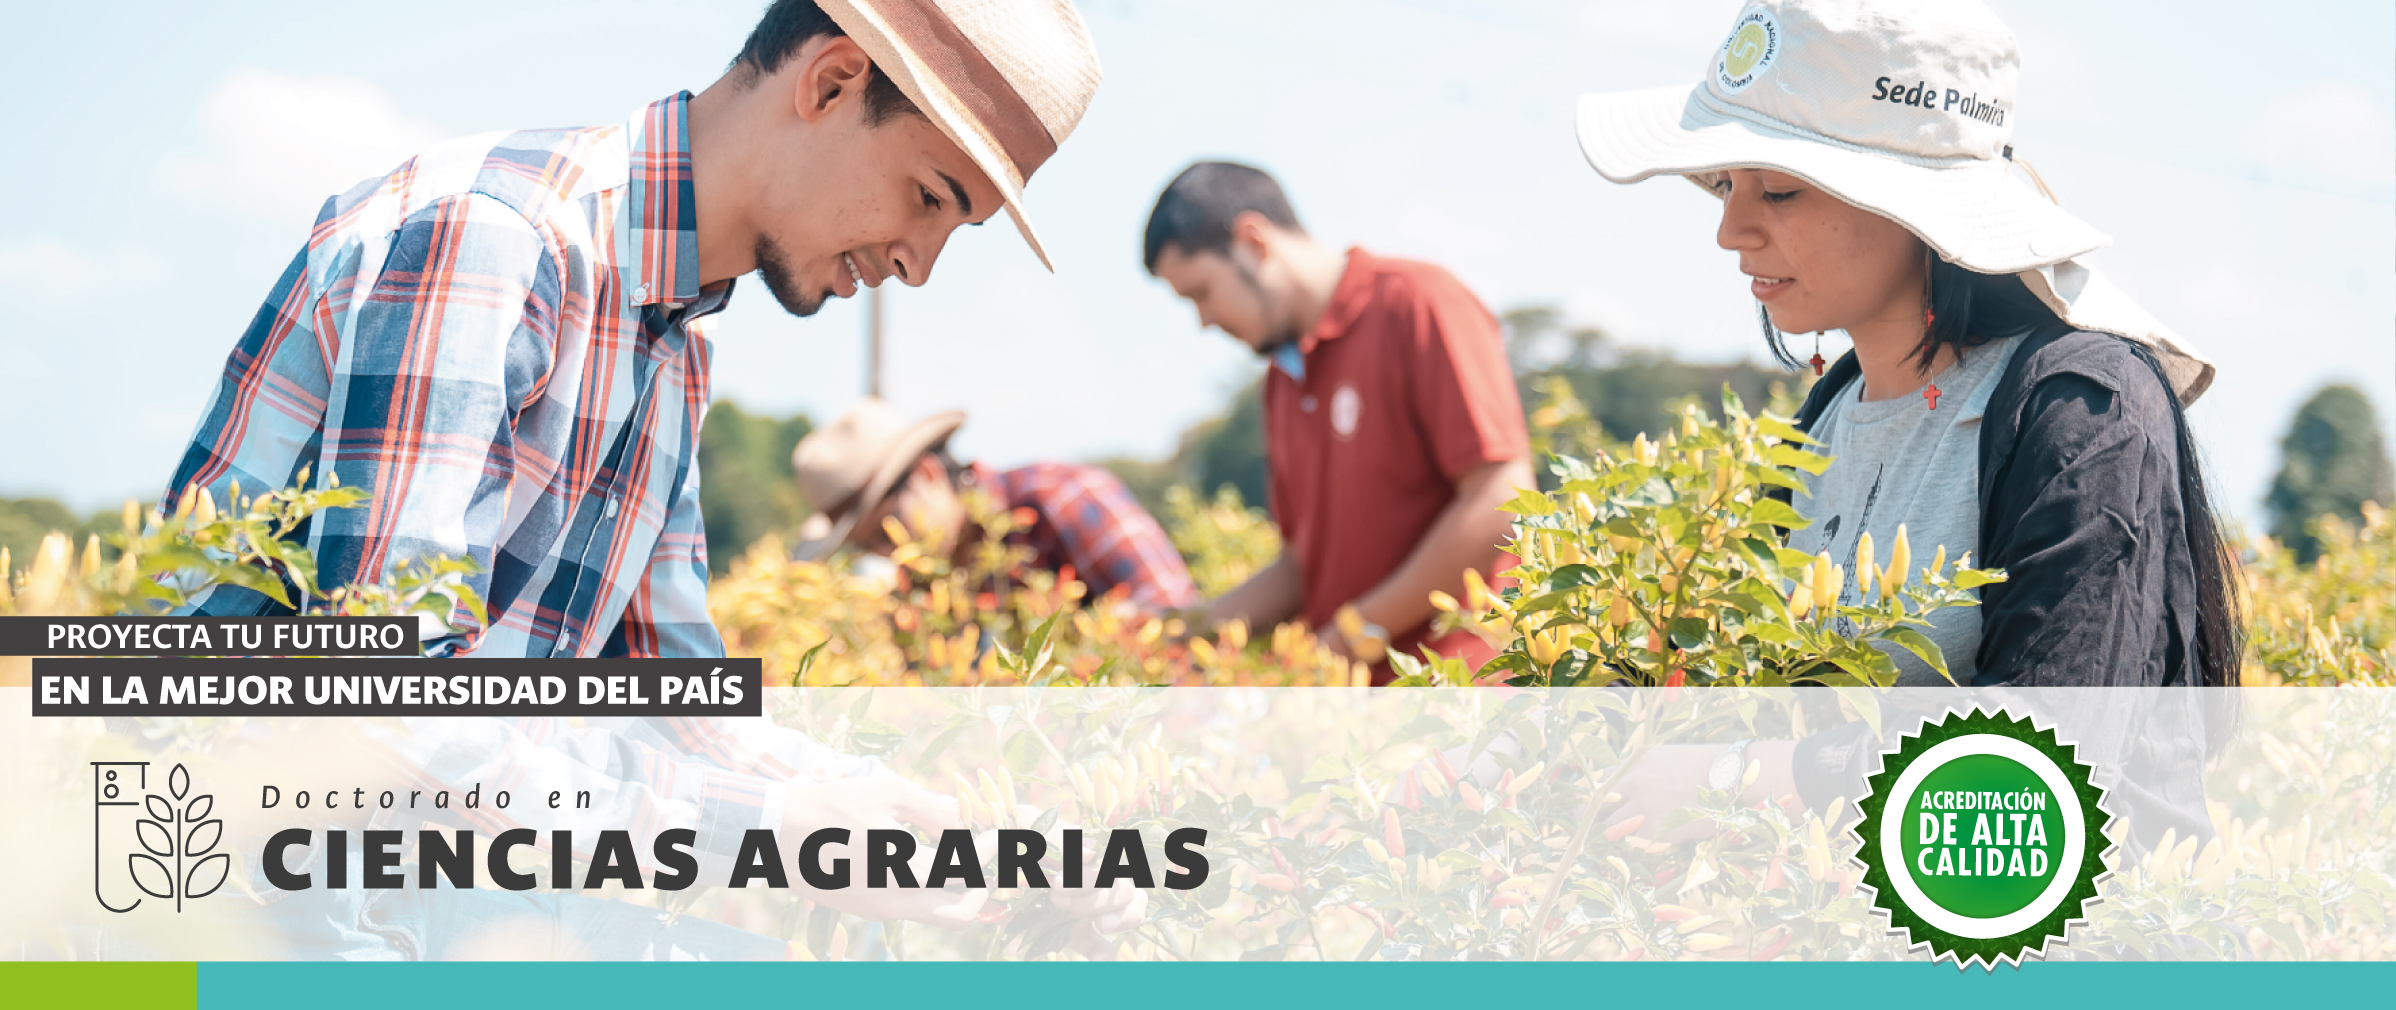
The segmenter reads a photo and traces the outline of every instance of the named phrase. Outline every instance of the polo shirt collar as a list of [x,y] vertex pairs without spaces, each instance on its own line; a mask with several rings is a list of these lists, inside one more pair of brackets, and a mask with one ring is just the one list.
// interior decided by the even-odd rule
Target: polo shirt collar
[[1372,263],[1375,259],[1360,247],[1351,247],[1347,253],[1346,266],[1329,302],[1314,326],[1299,342],[1300,353],[1310,353],[1322,342],[1335,339],[1346,334],[1371,302],[1374,294]]
[[[628,183],[617,213],[617,265],[625,280],[624,296],[632,305],[686,304],[701,300],[694,191],[687,120],[688,90],[650,104],[632,117],[628,129]],[[718,306],[728,291],[716,291],[706,300]]]

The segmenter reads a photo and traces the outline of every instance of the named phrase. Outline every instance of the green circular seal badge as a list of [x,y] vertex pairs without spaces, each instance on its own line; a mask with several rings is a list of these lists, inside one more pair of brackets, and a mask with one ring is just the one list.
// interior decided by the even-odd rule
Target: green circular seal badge
[[2091,766],[2076,761],[2074,746],[2059,743],[2052,729],[2036,729],[2030,720],[1976,710],[1927,723],[1883,756],[1883,769],[1869,779],[1855,830],[1862,842],[1855,858],[1866,868],[1861,882],[1910,948],[1928,947],[1933,961],[1952,957],[1960,968],[1977,961],[1987,968],[2045,954],[2048,942],[2065,940],[2067,925],[2084,921],[2084,907],[2095,901],[2109,851],[2102,790],[2090,783]]

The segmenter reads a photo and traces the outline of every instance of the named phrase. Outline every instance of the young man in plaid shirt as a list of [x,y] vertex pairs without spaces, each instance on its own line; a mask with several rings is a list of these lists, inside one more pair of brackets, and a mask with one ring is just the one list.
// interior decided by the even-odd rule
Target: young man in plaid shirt
[[[195,488],[223,501],[235,482],[258,492],[308,480],[367,489],[367,504],[320,514],[296,536],[315,552],[322,586],[381,581],[411,559],[471,557],[490,624],[454,612],[432,655],[489,657],[718,656],[724,648],[705,611],[706,572],[696,458],[712,363],[703,324],[752,270],[779,303],[798,316],[887,280],[922,285],[954,229],[1008,210],[1037,254],[1041,248],[1019,205],[1023,184],[1079,121],[1100,76],[1084,25],[1066,0],[776,0],[722,78],[702,93],[670,95],[612,126],[478,136],[442,144],[326,202],[311,234],[238,342],[167,493],[170,501]],[[610,827],[671,822],[700,828],[703,860],[727,860],[743,830],[952,824],[953,800],[854,764],[767,720],[433,718],[364,730],[405,773],[435,788],[532,778],[601,795]],[[497,914],[548,916],[565,947],[586,956],[722,956],[781,951],[660,925],[653,910],[560,895],[529,899],[482,891],[408,891],[408,907],[365,908],[366,892],[320,889],[284,897],[305,906],[277,920],[333,932],[321,956],[470,956],[452,946]],[[873,918],[907,917],[953,927],[973,923],[986,891],[817,892],[816,900]],[[1062,896],[1059,904],[1113,930],[1138,920],[1138,898]],[[255,615],[277,606],[256,592],[221,586],[196,601],[197,614]],[[391,917],[408,919],[406,941],[389,939]]]
[[[737,276],[754,271],[784,308],[800,316],[886,280],[922,285],[954,229],[1008,209],[1039,252],[1019,205],[1021,186],[1077,122],[1099,78],[1084,26],[1065,0],[949,5],[933,0],[785,0],[772,6],[725,76],[701,94],[669,95],[615,126],[477,136],[442,144],[326,202],[313,231],[239,341],[168,490],[169,502],[198,487],[223,500],[234,482],[254,491],[332,480],[371,492],[370,503],[318,516],[304,533],[326,587],[383,580],[412,558],[472,557],[491,626],[457,612],[436,653],[490,657],[705,656],[723,652],[705,609],[706,570],[695,458],[712,365],[704,321],[725,306]],[[198,614],[252,615],[274,606],[258,593],[223,586],[199,601]]]

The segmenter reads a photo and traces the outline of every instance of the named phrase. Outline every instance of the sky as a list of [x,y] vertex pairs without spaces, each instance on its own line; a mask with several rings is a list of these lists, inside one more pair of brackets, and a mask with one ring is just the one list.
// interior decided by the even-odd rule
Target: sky
[[[1193,159],[1234,158],[1274,171],[1318,238],[1446,265],[1495,309],[1546,303],[1633,344],[1707,361],[1765,357],[1736,258],[1713,245],[1716,202],[1672,179],[1616,187],[1590,171],[1573,140],[1573,103],[1580,93],[1694,83],[1738,8],[1736,0],[1674,2],[1083,0],[1106,77],[1085,119],[1029,187],[1027,203],[1060,269],[1051,276],[1005,224],[960,232],[924,288],[888,291],[886,392],[900,411],[969,410],[958,450],[996,463],[1169,453],[1183,428],[1216,412],[1259,366],[1140,268],[1139,233],[1158,189]],[[172,2],[48,4],[17,11],[0,45],[1,131],[20,155],[0,160],[0,296],[13,311],[0,333],[0,496],[49,495],[86,509],[159,493],[230,350],[325,198],[442,138],[492,130],[620,122],[647,101],[714,81],[763,6],[758,0],[682,3],[422,0],[397,17],[386,4]],[[2069,208],[2116,238],[2094,262],[2221,367],[2219,380],[2191,410],[2223,507],[2256,525],[2292,411],[2324,382],[2361,385],[2396,444],[2396,4],[2140,4],[1991,0],[2025,52],[2014,143]],[[835,416],[864,392],[863,312],[845,302],[796,320],[750,281],[715,325],[715,394],[755,411]]]

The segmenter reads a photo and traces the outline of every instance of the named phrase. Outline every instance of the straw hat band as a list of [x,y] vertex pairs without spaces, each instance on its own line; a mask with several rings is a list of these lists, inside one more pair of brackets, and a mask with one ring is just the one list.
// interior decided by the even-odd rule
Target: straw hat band
[[998,190],[1010,217],[1043,264],[1054,269],[1023,205],[1023,185],[1074,130],[1095,93],[1102,74],[1085,25],[1069,0],[817,0],[818,4]]
[[969,114],[970,120],[1010,161],[1019,184],[1030,177],[1059,147],[1036,110],[1012,83],[934,0],[885,0],[875,6],[893,45],[902,50],[903,57],[926,68]]

